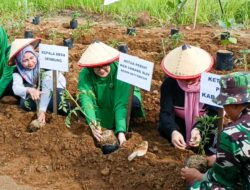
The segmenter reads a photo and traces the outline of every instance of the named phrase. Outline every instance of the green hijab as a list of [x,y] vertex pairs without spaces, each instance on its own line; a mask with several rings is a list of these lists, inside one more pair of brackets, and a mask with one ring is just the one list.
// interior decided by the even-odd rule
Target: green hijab
[[8,38],[6,33],[4,29],[0,26],[0,97],[2,96],[6,88],[12,79],[12,75],[14,67],[12,67],[8,66],[8,62],[10,50],[10,47],[8,43]]

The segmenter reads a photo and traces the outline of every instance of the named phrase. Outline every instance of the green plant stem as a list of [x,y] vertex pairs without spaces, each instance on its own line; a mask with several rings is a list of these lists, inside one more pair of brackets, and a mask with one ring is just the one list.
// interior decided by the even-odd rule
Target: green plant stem
[[90,120],[90,119],[87,115],[82,109],[81,107],[69,92],[68,90],[64,89],[67,93],[67,96],[68,94],[70,98],[78,108],[80,108],[81,113],[87,118]]

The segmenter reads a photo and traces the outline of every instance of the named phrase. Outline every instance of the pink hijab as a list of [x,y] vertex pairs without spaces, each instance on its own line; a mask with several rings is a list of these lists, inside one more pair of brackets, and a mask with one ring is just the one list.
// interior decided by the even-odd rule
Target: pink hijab
[[199,117],[199,112],[202,108],[204,104],[199,103],[200,84],[200,80],[197,79],[192,83],[191,84],[183,80],[177,80],[178,84],[180,87],[185,93],[185,99],[184,108],[185,116],[186,134],[186,142],[190,142],[189,141],[191,137],[191,132],[192,128],[196,121],[196,118]]

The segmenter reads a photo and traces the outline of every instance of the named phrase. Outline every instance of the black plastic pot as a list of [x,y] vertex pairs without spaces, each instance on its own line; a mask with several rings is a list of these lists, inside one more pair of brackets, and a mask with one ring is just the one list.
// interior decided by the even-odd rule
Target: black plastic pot
[[24,33],[24,38],[33,38],[34,36],[32,31],[30,30],[26,30]]
[[69,48],[70,50],[73,46],[73,39],[71,38],[67,38],[69,39],[64,39],[63,41],[63,45]]
[[179,33],[179,29],[172,28],[170,31],[170,34],[171,36],[177,33]]
[[221,41],[222,40],[226,40],[229,39],[230,35],[230,33],[228,32],[222,32],[220,36]]
[[118,144],[114,144],[112,145],[105,145],[101,147],[103,154],[109,154],[115,151],[119,148],[119,145]]
[[119,44],[117,49],[121,52],[124,53],[128,53],[128,45],[126,44]]
[[33,24],[35,25],[39,25],[40,23],[40,16],[35,16],[32,21]]
[[136,33],[136,28],[130,27],[131,28],[127,28],[127,34],[130,35],[134,36]]
[[70,28],[73,29],[77,28],[78,24],[78,23],[76,19],[74,19],[70,21]]
[[220,70],[224,70],[228,71],[233,69],[234,63],[234,57],[233,52],[225,50],[218,50],[216,56],[216,62],[215,69]]

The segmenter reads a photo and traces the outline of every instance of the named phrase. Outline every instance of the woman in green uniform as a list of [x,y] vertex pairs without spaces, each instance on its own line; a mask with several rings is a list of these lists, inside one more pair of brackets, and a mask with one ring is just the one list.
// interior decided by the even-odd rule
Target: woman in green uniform
[[[102,139],[101,131],[95,127],[97,122],[100,122],[101,127],[109,129],[114,129],[116,135],[117,135],[120,145],[126,141],[125,135],[126,129],[126,122],[128,101],[131,85],[128,84],[117,79],[117,70],[118,66],[119,52],[111,47],[101,42],[96,41],[89,46],[83,54],[78,64],[79,66],[84,67],[81,71],[79,78],[78,89],[80,92],[80,100],[81,106],[86,115],[86,120],[92,131],[93,136],[99,141]],[[137,117],[144,116],[143,110],[141,104],[141,95],[139,89],[135,88],[132,105],[131,117]]]

